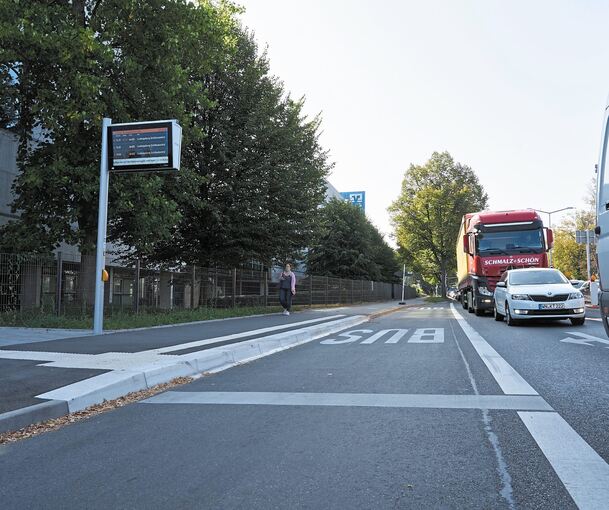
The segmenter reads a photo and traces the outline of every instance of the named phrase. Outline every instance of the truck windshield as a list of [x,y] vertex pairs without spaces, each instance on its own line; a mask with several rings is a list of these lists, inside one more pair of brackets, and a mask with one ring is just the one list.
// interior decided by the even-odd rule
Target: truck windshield
[[522,271],[511,271],[509,275],[509,285],[532,285],[555,284],[568,283],[568,281],[558,270]]
[[535,230],[530,230],[494,232],[481,232],[476,235],[478,253],[487,255],[498,254],[533,253],[543,253],[543,234],[540,228]]

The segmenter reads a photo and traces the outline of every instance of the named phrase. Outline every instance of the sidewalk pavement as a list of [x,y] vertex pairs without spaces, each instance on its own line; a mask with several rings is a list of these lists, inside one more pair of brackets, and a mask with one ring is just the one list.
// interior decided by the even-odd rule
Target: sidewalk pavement
[[80,337],[92,335],[92,330],[71,329],[39,328],[11,327],[0,327],[0,348],[10,345],[41,342],[70,337]]
[[[40,421],[59,416],[162,383],[181,376],[195,376],[202,373],[218,371],[349,328],[383,314],[401,308],[395,301],[342,307],[306,310],[287,316],[277,314],[194,323],[115,332],[98,336],[71,331],[72,336],[43,340],[41,331],[32,331],[32,342],[23,343],[25,335],[22,328],[10,338],[18,338],[18,343],[0,346],[0,432],[16,429]],[[423,300],[413,299],[408,301],[406,306],[421,305]],[[50,337],[62,334],[58,330],[47,333]]]

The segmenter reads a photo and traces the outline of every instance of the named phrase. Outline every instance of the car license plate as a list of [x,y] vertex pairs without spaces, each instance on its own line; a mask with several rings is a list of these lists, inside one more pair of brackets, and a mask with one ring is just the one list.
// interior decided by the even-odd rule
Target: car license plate
[[539,307],[541,309],[560,309],[565,308],[565,304],[563,303],[553,303],[549,304],[540,304]]

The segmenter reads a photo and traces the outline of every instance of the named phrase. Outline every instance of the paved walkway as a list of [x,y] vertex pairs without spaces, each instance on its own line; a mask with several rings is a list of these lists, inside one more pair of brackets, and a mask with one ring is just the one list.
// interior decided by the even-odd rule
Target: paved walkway
[[29,328],[14,327],[0,327],[0,347],[11,345],[30,343],[43,342],[59,339],[73,337],[84,337],[92,334],[91,330],[63,329]]

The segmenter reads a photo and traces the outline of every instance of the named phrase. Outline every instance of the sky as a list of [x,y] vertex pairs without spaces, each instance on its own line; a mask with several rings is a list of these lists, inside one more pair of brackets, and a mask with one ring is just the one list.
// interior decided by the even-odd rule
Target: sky
[[[567,207],[584,207],[584,198],[598,158],[603,111],[609,92],[609,47],[607,33],[609,6],[608,1],[390,0],[241,0],[243,23],[254,32],[261,49],[268,47],[272,73],[279,77],[293,97],[306,96],[306,113],[312,116],[321,112],[323,120],[320,141],[336,165],[328,179],[340,191],[366,191],[366,214],[388,237],[392,230],[387,208],[396,197],[409,164],[423,164],[434,151],[449,151],[455,160],[474,169],[489,196],[490,208],[499,210],[529,207],[549,211]],[[552,216],[553,225],[561,220],[561,214]]]

